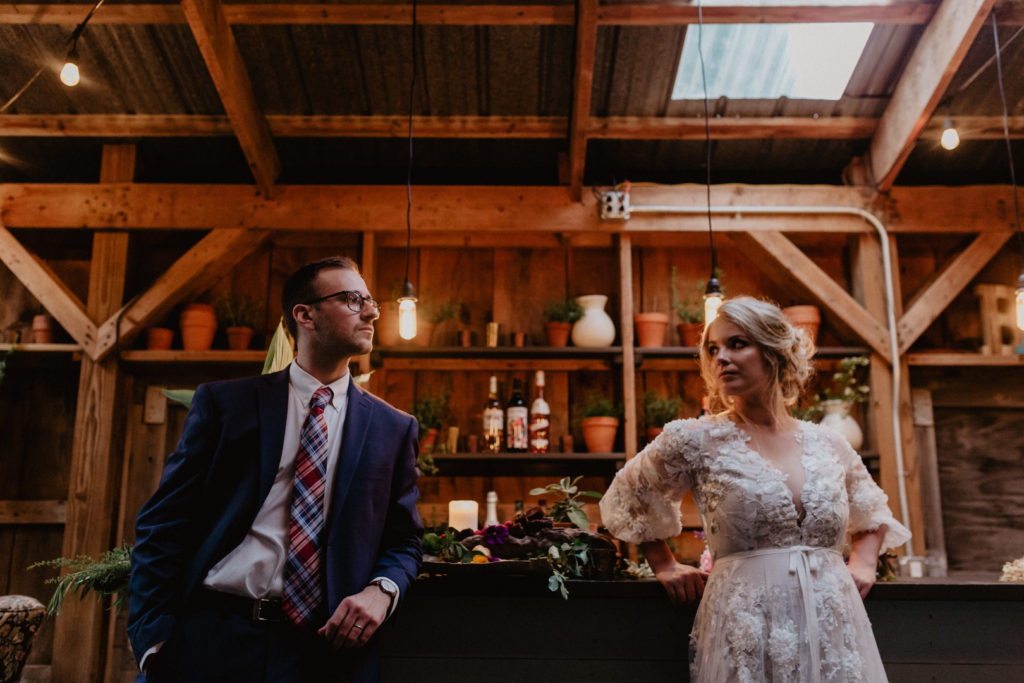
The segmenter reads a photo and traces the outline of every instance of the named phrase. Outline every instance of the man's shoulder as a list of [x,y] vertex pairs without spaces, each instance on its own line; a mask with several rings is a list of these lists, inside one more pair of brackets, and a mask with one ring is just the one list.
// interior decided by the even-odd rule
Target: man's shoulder
[[411,420],[416,420],[410,414],[395,407],[376,395],[365,389],[359,387],[353,389],[359,391],[361,396],[373,406],[375,415],[400,422],[407,422]]
[[287,369],[279,372],[262,375],[251,376],[226,380],[220,380],[204,383],[199,386],[200,389],[217,398],[233,398],[255,393],[262,387],[277,385],[287,386]]

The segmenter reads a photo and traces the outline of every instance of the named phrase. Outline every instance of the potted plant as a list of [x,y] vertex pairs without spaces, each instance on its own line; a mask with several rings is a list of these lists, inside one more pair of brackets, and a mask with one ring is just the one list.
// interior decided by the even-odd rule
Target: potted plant
[[438,433],[445,418],[448,414],[448,405],[451,391],[445,388],[440,388],[436,392],[427,394],[414,401],[411,410],[412,415],[416,418],[419,425],[420,441],[420,450],[424,453],[433,453]]
[[598,500],[602,497],[601,493],[593,491],[579,491],[577,484],[582,479],[582,475],[574,478],[566,477],[557,482],[549,484],[545,487],[532,489],[529,495],[558,497],[556,501],[549,511],[554,523],[570,523],[582,530],[589,530],[590,526],[589,518],[580,499],[582,497],[588,497]]
[[33,316],[32,324],[33,342],[39,344],[48,344],[53,342],[54,338],[54,322],[52,317],[44,311]]
[[858,423],[849,413],[853,405],[866,402],[870,394],[870,387],[860,380],[861,370],[869,365],[869,359],[865,356],[853,356],[840,359],[838,371],[834,373],[821,401],[821,408],[824,414],[820,424],[830,427],[846,438],[853,449],[859,449],[863,442],[863,433]]
[[644,393],[644,412],[647,438],[650,442],[660,434],[665,424],[678,418],[682,403],[681,398],[662,398],[652,390]]
[[586,401],[582,411],[581,427],[588,452],[612,452],[617,431],[621,409],[605,396],[597,392],[588,392]]
[[699,346],[704,324],[703,294],[705,283],[700,281],[686,288],[681,292],[677,267],[672,266],[670,272],[670,286],[672,310],[676,313],[680,321],[677,326],[681,344],[685,346],[694,347]]
[[572,325],[583,316],[583,310],[579,303],[574,298],[552,299],[545,305],[544,312],[548,345],[555,347],[562,347],[567,346]]
[[263,306],[262,302],[244,295],[237,295],[226,291],[218,300],[216,304],[216,312],[217,318],[226,329],[229,348],[233,350],[246,350],[249,346],[254,333],[255,326],[263,312]]
[[170,350],[172,346],[174,334],[173,329],[162,327],[152,327],[147,329],[146,334],[146,348],[149,350]]
[[187,305],[180,315],[179,323],[181,330],[183,346],[184,350],[207,350],[211,348],[217,326],[216,315],[213,306],[203,303],[195,302]]

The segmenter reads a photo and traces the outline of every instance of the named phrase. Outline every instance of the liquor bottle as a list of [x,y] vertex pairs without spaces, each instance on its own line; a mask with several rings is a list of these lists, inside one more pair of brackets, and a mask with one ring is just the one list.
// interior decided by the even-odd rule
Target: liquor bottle
[[711,415],[709,408],[709,400],[706,395],[701,397],[701,411],[700,415],[703,416]]
[[497,514],[497,502],[498,500],[496,491],[489,491],[486,496],[486,512],[484,526],[486,527],[500,524]]
[[550,408],[544,397],[545,376],[543,371],[537,371],[535,377],[536,396],[531,406],[530,413],[529,440],[529,449],[531,453],[549,453],[550,441]]
[[497,376],[491,375],[489,382],[489,393],[483,412],[483,428],[484,450],[496,453],[502,451],[503,443],[504,411],[498,398]]
[[522,381],[518,378],[514,378],[513,389],[510,399],[506,405],[506,429],[505,433],[506,447],[507,452],[526,452],[528,445],[528,425],[529,413],[522,392]]

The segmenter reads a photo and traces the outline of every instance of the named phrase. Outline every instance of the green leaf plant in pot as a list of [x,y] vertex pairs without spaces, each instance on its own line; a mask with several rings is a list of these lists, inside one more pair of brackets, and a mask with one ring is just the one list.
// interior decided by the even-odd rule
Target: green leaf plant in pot
[[449,417],[449,402],[451,391],[449,387],[441,387],[415,400],[411,409],[411,413],[417,420],[419,426],[420,442],[420,453],[416,466],[425,474],[436,474],[438,470],[433,459],[434,449],[443,450],[447,447],[443,441],[438,445],[437,436],[444,420]]
[[649,443],[661,433],[665,424],[678,418],[682,403],[681,398],[663,398],[653,391],[647,391],[644,395],[644,412],[647,438]]
[[583,506],[582,496],[598,500],[602,497],[601,493],[594,491],[579,491],[578,484],[583,475],[574,478],[566,477],[557,482],[549,484],[545,487],[532,489],[529,495],[538,496],[553,497],[557,500],[548,510],[553,522],[558,523],[570,523],[582,530],[589,530],[590,526],[589,518]]
[[588,452],[595,453],[608,453],[612,452],[622,409],[600,392],[590,391],[588,395],[582,411],[581,427]]
[[262,314],[264,307],[262,302],[244,295],[240,295],[229,292],[225,292],[216,302],[215,308],[218,321],[225,329],[228,341],[228,345],[231,350],[247,350],[251,342],[255,329]]
[[546,330],[548,345],[554,347],[567,347],[572,325],[583,316],[583,310],[579,303],[574,298],[552,299],[545,305],[544,314],[546,321]]
[[[688,285],[681,285],[677,268],[672,266],[670,272],[670,288],[672,309],[676,314],[680,321],[677,326],[681,345],[691,347],[699,347],[704,328],[704,293],[706,286],[706,280],[698,280]],[[717,279],[722,280],[722,272],[720,268],[716,268],[714,274]]]

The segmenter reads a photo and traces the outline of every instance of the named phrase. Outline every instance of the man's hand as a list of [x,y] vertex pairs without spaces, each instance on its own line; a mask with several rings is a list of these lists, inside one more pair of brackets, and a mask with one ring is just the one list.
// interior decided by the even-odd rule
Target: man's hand
[[383,622],[390,604],[389,596],[380,590],[377,586],[371,585],[359,592],[344,599],[327,622],[318,632],[333,649],[361,647],[366,644]]
[[702,597],[708,574],[695,567],[677,562],[673,563],[655,572],[656,578],[664,587],[670,599],[677,604],[696,602]]

